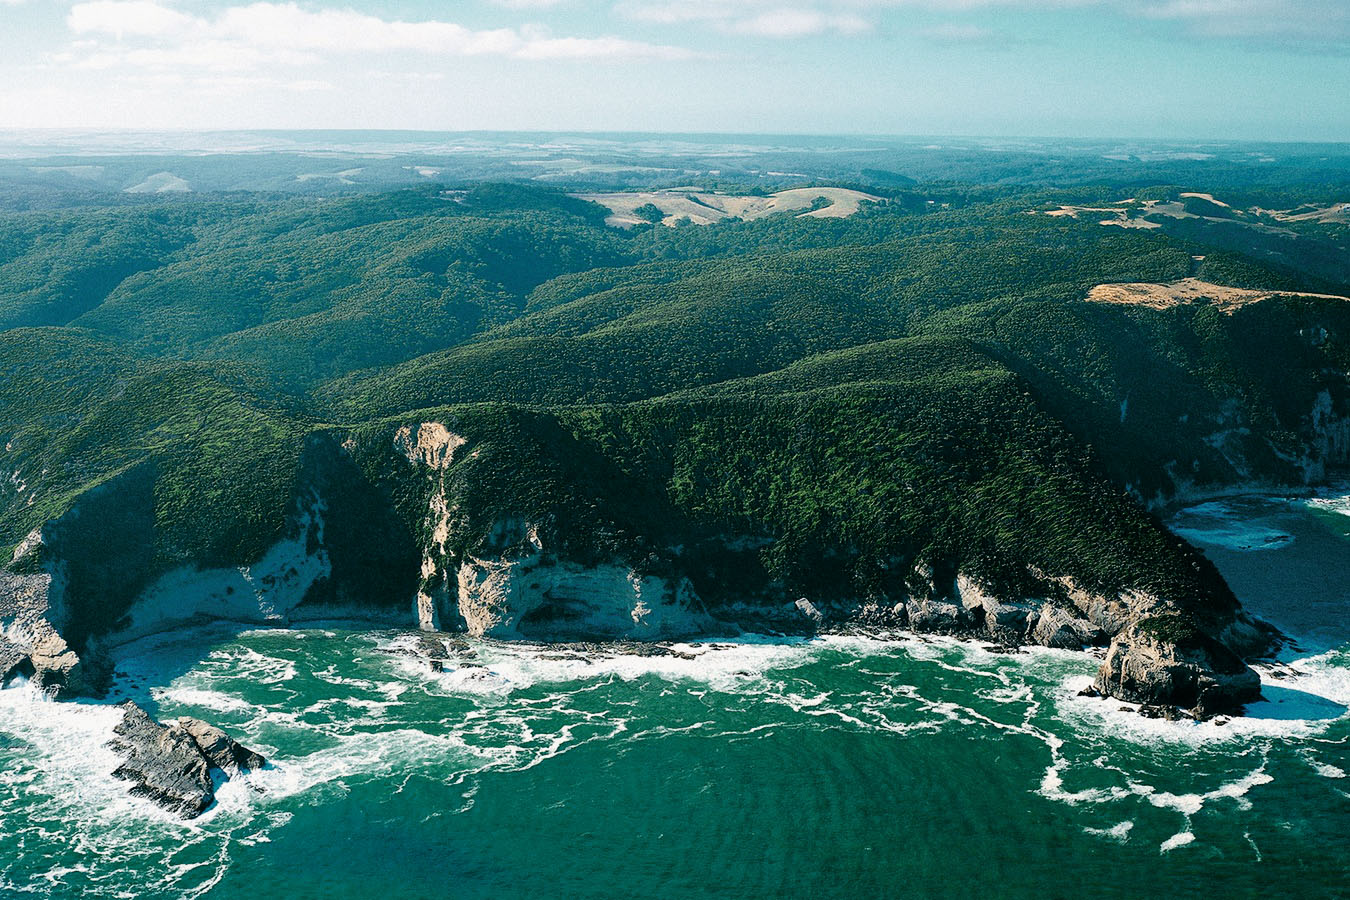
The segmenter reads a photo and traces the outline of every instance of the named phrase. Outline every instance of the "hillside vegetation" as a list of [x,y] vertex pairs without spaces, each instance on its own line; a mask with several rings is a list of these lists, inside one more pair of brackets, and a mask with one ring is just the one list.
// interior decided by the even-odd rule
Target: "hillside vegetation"
[[[1233,309],[1203,300],[1164,308],[1087,302],[1097,285],[1187,279],[1274,291],[1350,294],[1350,283],[1326,253],[1346,240],[1342,225],[1310,220],[1290,237],[1196,226],[1215,204],[1185,197],[1189,217],[1138,230],[1035,211],[1090,200],[1094,190],[903,186],[844,220],[778,216],[692,228],[639,223],[624,232],[605,225],[607,209],[549,188],[483,184],[453,192],[437,186],[338,198],[236,194],[0,213],[0,544],[16,549],[13,572],[40,572],[71,546],[115,525],[128,543],[115,566],[72,568],[81,625],[66,636],[77,646],[121,626],[138,590],[174,567],[247,566],[320,509],[332,568],[327,595],[397,607],[418,591],[453,590],[453,566],[530,547],[579,565],[621,560],[636,572],[688,579],[712,613],[748,602],[891,603],[966,577],[1005,598],[1036,597],[1067,605],[1066,590],[1153,595],[1217,635],[1237,607],[1214,567],[1155,518],[1156,505],[1180,494],[1246,482],[1316,484],[1350,462],[1350,303],[1281,293]],[[430,421],[454,436],[440,476],[412,478],[395,436]]]

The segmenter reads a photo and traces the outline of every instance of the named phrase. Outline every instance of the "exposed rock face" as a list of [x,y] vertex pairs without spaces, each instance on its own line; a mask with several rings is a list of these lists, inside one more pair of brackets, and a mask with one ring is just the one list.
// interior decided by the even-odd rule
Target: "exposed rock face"
[[[88,688],[87,668],[52,623],[63,618],[62,606],[64,583],[61,573],[18,574],[0,571],[0,629],[4,636],[0,641],[0,679],[7,681],[17,674],[29,676],[37,686],[56,692],[64,691],[79,692]],[[42,546],[41,532],[34,532],[15,551],[16,559]]]
[[1260,679],[1237,655],[1215,639],[1189,629],[1174,616],[1149,618],[1132,625],[1115,637],[1096,679],[1095,688],[1103,694],[1139,703],[1170,705],[1190,709],[1200,718],[1239,711],[1242,705],[1260,699]]
[[450,586],[458,618],[467,632],[476,636],[546,640],[602,639],[656,640],[687,636],[708,631],[715,625],[687,578],[644,574],[618,560],[585,565],[549,554],[539,525],[517,519],[497,520],[477,556],[466,554],[459,562]]
[[1105,639],[1105,633],[1101,628],[1082,618],[1074,616],[1066,610],[1046,603],[1033,617],[1030,634],[1031,642],[1043,646],[1061,649],[1080,649],[1085,646],[1102,643]]
[[1312,439],[1305,455],[1300,461],[1305,482],[1311,483],[1325,479],[1328,464],[1345,466],[1350,460],[1350,415],[1338,412],[1336,403],[1329,390],[1322,390],[1317,396],[1308,418],[1308,424]]
[[265,623],[285,623],[290,613],[303,602],[312,587],[332,572],[324,539],[325,502],[315,494],[302,504],[293,519],[290,534],[270,547],[261,558],[249,565],[204,569],[192,565],[172,570],[152,581],[139,593],[129,611],[128,621],[118,630],[117,639],[121,642],[198,621],[221,619]]
[[982,628],[988,636],[1001,643],[1015,646],[1026,642],[1029,622],[1035,609],[1035,603],[1020,601],[1000,600],[965,573],[958,573],[955,582],[955,595],[959,599],[969,621],[974,625]]
[[131,793],[154,801],[167,810],[184,818],[196,818],[215,801],[215,783],[212,776],[213,771],[224,773],[263,766],[267,761],[260,755],[239,744],[218,728],[194,719],[186,719],[172,726],[162,725],[131,700],[120,705],[124,712],[123,719],[115,728],[115,736],[109,745],[124,755],[126,761],[112,773],[116,777],[132,782]]
[[31,678],[34,672],[27,648],[12,642],[4,637],[0,637],[0,688],[4,687],[17,678],[24,677]]
[[[1113,650],[1114,678],[1103,676],[1104,694],[1194,705],[1197,697],[1221,698],[1209,685],[1255,679],[1239,662],[1232,673],[1211,672],[1223,655],[1157,647],[1157,654],[1182,654],[1194,678],[1136,671],[1121,660],[1147,661],[1124,636],[1133,623],[1176,607],[1163,597],[1139,591],[1092,590],[1070,577],[1028,569],[1015,588],[991,585],[948,558],[921,559],[899,586],[888,580],[866,599],[828,594],[792,601],[789,586],[756,564],[773,537],[726,535],[726,546],[748,561],[734,597],[719,596],[711,573],[741,571],[714,554],[718,569],[701,567],[682,546],[587,542],[592,532],[562,536],[547,511],[535,515],[485,514],[466,497],[481,450],[440,422],[423,421],[340,442],[331,433],[310,438],[280,537],[249,564],[206,569],[188,565],[166,571],[129,550],[154,538],[153,474],[148,467],[101,488],[21,542],[8,571],[0,571],[0,680],[23,674],[52,691],[98,693],[110,649],[138,635],[211,619],[289,623],[328,609],[363,617],[382,611],[397,625],[411,621],[430,634],[448,629],[505,639],[661,641],[714,632],[767,629],[797,633],[856,623],[983,638],[1014,648],[1027,643],[1074,650],[1120,638]],[[1205,627],[1215,646],[1244,654],[1259,653],[1270,640],[1269,631],[1222,605]],[[1315,410],[1314,422],[1327,436],[1327,455],[1342,447],[1336,405],[1328,396]],[[214,765],[246,765],[216,733],[202,734]],[[422,648],[430,666],[442,666],[454,651],[439,642]],[[110,531],[131,535],[121,545],[102,546]],[[896,555],[886,565],[899,574],[907,560]],[[713,605],[711,613],[689,578],[696,579]]]
[[85,678],[87,668],[61,635],[43,622],[37,628],[29,653],[30,664],[34,672],[34,682],[42,687],[74,693],[86,693],[89,687]]
[[1114,639],[1095,683],[1100,694],[1143,704],[1186,708],[1199,718],[1232,711],[1259,697],[1260,678],[1243,662],[1238,653],[1259,653],[1269,648],[1273,632],[1237,611],[1215,636],[1200,631],[1190,617],[1162,598],[1134,590],[1111,595],[1086,590],[1069,578],[1049,578],[1038,572],[1030,573],[1049,588],[1056,588],[1059,601],[1006,599],[968,573],[958,571],[947,594],[942,593],[943,580],[933,576],[931,567],[919,566],[909,581],[913,595],[907,606],[910,627],[917,631],[980,635],[1012,647],[1026,643],[1063,649],[1080,649]]
[[972,621],[968,608],[960,601],[960,596],[950,578],[936,573],[933,566],[925,562],[919,562],[915,567],[908,580],[909,596],[905,605],[906,621],[914,631],[945,633],[966,633],[972,631]]
[[935,597],[920,597],[907,604],[906,609],[909,625],[914,631],[944,633],[961,633],[970,629],[971,623],[966,609],[960,605],[949,600]]
[[823,622],[824,617],[820,610],[808,599],[803,597],[794,602],[794,608],[802,615],[812,622],[818,625]]
[[533,554],[518,558],[466,558],[457,571],[458,610],[467,631],[474,636],[546,639],[571,638],[655,640],[703,633],[713,626],[687,579],[673,581],[653,575],[643,575],[619,563],[588,566],[550,560]]
[[214,802],[214,787],[210,773],[211,765],[191,736],[185,730],[167,727],[159,723],[137,705],[129,701],[122,705],[125,717],[114,729],[117,736],[109,745],[126,756],[126,761],[113,772],[114,776],[132,782],[131,793],[154,801],[167,810],[185,818],[196,818]]
[[447,495],[444,474],[455,459],[456,452],[467,443],[466,438],[452,432],[441,422],[422,422],[414,432],[412,426],[403,426],[395,433],[394,444],[413,466],[424,469],[435,485],[429,500],[425,523],[428,539],[424,548],[420,574],[422,579],[415,599],[415,611],[419,627],[425,630],[440,630],[443,614],[449,605],[448,542],[455,512]]
[[230,771],[240,769],[257,769],[266,765],[266,759],[260,754],[237,742],[221,729],[200,720],[189,718],[181,718],[177,725],[192,738],[203,755],[212,766],[223,771]]

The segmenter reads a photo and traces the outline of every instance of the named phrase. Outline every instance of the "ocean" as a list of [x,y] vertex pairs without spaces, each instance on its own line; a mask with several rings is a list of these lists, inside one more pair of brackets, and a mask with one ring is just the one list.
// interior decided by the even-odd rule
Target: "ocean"
[[110,776],[117,758],[105,745],[120,714],[107,703],[51,702],[24,685],[0,692],[0,897],[412,898],[809,897],[1350,896],[1350,496],[1316,498],[1234,497],[1183,509],[1172,524],[1214,558],[1247,606],[1296,638],[1280,665],[1263,669],[1265,699],[1244,718],[1200,724],[1144,719],[1116,701],[1079,697],[1099,663],[1091,654],[1039,649],[1000,654],[978,643],[885,632],[796,639],[745,636],[678,645],[679,656],[638,656],[607,650],[469,640],[476,656],[438,673],[408,654],[416,635],[340,624],[294,631],[221,625],[147,638],[127,650],[110,701],[131,696],[163,719],[188,714],[216,723],[269,756],[272,765],[225,782],[212,809],[194,822],[178,822]]

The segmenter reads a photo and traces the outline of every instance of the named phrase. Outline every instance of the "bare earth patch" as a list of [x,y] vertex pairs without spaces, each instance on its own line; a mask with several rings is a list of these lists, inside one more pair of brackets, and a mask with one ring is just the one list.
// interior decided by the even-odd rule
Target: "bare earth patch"
[[1207,201],[1221,207],[1230,208],[1229,204],[1217,199],[1211,193],[1189,192],[1182,192],[1179,196],[1183,198],[1194,198]]
[[[1063,205],[1056,209],[1045,211],[1044,214],[1051,217],[1067,217],[1076,219],[1085,214],[1090,214],[1090,217],[1105,216],[1098,221],[1099,225],[1144,229],[1156,229],[1161,228],[1160,224],[1131,216],[1131,212],[1138,208],[1122,205],[1134,203],[1134,200],[1125,200],[1117,205],[1098,207]],[[1143,209],[1147,210],[1154,201],[1149,201]]]
[[[732,218],[751,220],[781,213],[796,213],[797,217],[828,218],[846,217],[857,213],[864,202],[877,203],[884,202],[881,198],[861,192],[842,188],[821,187],[784,190],[769,196],[734,195],[676,189],[655,191],[579,194],[574,196],[606,206],[612,213],[606,219],[607,224],[619,227],[631,227],[649,221],[636,214],[636,210],[649,204],[656,206],[664,215],[662,223],[671,227],[683,218],[696,225],[706,225]],[[817,198],[824,198],[829,204],[813,210]]]
[[1238,308],[1277,296],[1291,296],[1341,300],[1350,302],[1350,298],[1337,295],[1245,289],[1213,284],[1193,278],[1187,278],[1170,283],[1131,283],[1103,284],[1092,288],[1085,299],[1089,302],[1130,305],[1158,309],[1167,309],[1187,304],[1212,303],[1226,313],[1231,314]]
[[1285,211],[1270,211],[1271,215],[1278,220],[1292,222],[1326,222],[1346,224],[1350,224],[1350,203],[1337,203],[1325,208],[1319,208],[1311,209],[1301,208]]

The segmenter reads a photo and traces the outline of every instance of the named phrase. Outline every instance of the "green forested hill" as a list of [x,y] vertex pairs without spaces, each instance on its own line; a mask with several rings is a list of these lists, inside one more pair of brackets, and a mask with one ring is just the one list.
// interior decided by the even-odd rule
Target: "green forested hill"
[[[777,217],[705,227],[608,228],[604,210],[555,190],[512,184],[331,198],[236,195],[0,213],[0,545],[15,547],[50,522],[86,541],[108,522],[129,542],[117,590],[83,596],[84,636],[115,627],[138,588],[174,566],[250,565],[312,506],[324,514],[337,591],[371,593],[379,604],[406,604],[429,533],[428,508],[447,510],[436,551],[451,562],[502,549],[504,523],[530,522],[550,551],[575,562],[620,559],[644,572],[682,574],[713,606],[753,595],[888,599],[960,571],[1011,596],[1054,597],[1060,575],[1092,590],[1149,592],[1218,633],[1235,602],[1212,566],[1158,523],[1148,505],[1184,492],[1253,481],[1306,485],[1350,464],[1350,302],[1288,292],[1350,293],[1324,255],[1344,237],[1335,225],[1312,231],[1313,252],[1271,254],[1264,230],[1208,245],[1204,228],[1120,228],[1037,212],[1095,193],[979,187],[898,190],[893,201],[838,221]],[[1287,292],[1241,305],[1096,303],[1085,298],[1100,283],[1173,282],[1195,274],[1214,283]],[[442,423],[466,442],[438,495],[408,472],[393,435],[427,420]],[[21,552],[12,566],[27,572],[45,563]],[[73,569],[90,586],[113,570]],[[422,591],[444,578],[422,564]]]

